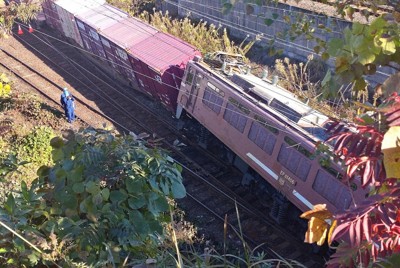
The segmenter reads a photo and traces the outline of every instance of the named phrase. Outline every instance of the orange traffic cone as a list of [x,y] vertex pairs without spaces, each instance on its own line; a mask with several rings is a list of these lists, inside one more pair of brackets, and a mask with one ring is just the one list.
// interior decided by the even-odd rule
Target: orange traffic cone
[[23,33],[23,31],[20,25],[18,27],[18,35],[22,35]]
[[29,25],[29,30],[28,28],[29,33],[33,33],[34,31],[34,30],[30,24]]

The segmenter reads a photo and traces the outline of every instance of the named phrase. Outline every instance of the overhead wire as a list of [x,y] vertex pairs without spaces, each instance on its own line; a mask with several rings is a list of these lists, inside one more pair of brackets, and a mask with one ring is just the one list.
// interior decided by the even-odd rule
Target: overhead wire
[[[120,67],[127,68],[126,66],[122,66]],[[304,103],[300,102],[298,102],[302,104]],[[274,109],[277,110],[279,111],[279,109]],[[150,78],[154,80],[156,79]],[[131,71],[131,70],[129,67],[130,71]],[[84,51],[86,52],[85,49]],[[157,81],[159,82],[158,79]],[[97,55],[96,54],[96,56],[97,56]],[[143,74],[142,73],[142,75],[143,75]],[[169,85],[168,84],[168,86],[169,86]],[[197,96],[196,95],[196,97],[197,97]],[[222,107],[221,106],[221,108],[222,108]]]
[[[177,3],[172,2],[169,0],[164,0],[165,2],[196,14],[200,15],[203,17],[213,20],[219,21],[223,21],[224,23],[223,24],[232,28],[245,32],[249,32],[249,31],[254,34],[266,34],[264,33],[245,26],[226,20],[207,14],[184,7],[181,6]],[[314,50],[310,49],[307,47],[300,45],[296,43],[281,39],[278,39],[277,43],[279,43],[285,46],[291,46],[296,47],[303,51],[308,52],[309,52],[314,55],[317,55]],[[271,38],[267,38],[263,36],[260,37],[263,39],[265,39],[269,41],[273,40],[277,40],[275,36],[270,35],[268,35],[273,37]],[[375,72],[378,73],[384,76],[389,77],[390,75],[384,72],[378,71]],[[331,58],[332,60],[336,58]],[[286,45],[289,44],[291,45]]]
[[[142,33],[148,34],[148,35],[157,39],[162,42],[171,46],[173,46],[173,45],[160,38],[154,34],[150,32],[145,29],[137,27],[138,26],[134,24],[129,20],[125,20],[117,21],[117,18],[113,17],[108,14],[104,13],[106,12],[101,12],[92,7],[91,11],[96,12],[94,13],[100,14],[108,18],[116,21],[121,24],[131,28],[133,30],[138,31]],[[152,26],[146,22],[144,22],[137,18],[130,17],[128,16],[127,18],[138,21],[140,23],[144,24],[148,27],[152,28],[156,31],[156,35],[158,33],[165,33]],[[194,46],[178,38],[177,41],[178,41],[187,45],[193,49],[193,50],[197,50],[198,49]],[[188,51],[182,50],[182,49],[178,47],[173,47],[178,50],[184,54],[190,56],[193,54],[189,54]],[[116,10],[110,9],[106,10],[111,12],[120,18],[125,18],[120,15],[121,14],[114,11]],[[92,28],[98,32],[101,33],[102,29],[97,29],[93,28],[87,21],[85,23]],[[166,63],[170,63],[168,60],[168,62],[161,58],[157,58],[160,60]],[[80,3],[83,7],[90,8],[89,6]],[[57,18],[52,17],[53,19],[58,20],[62,22],[62,21]],[[155,57],[154,56],[154,55],[148,53],[147,55]],[[78,13],[78,19],[81,20]],[[117,9],[111,5],[109,5],[115,9]],[[126,13],[121,11],[121,12],[127,14],[125,15],[129,15]],[[146,53],[147,52],[141,51],[142,52]],[[121,45],[123,44],[119,44],[117,45]],[[81,14],[84,15],[85,13]],[[126,23],[128,22],[129,24]]]
[[[93,53],[81,48],[77,46],[72,45],[67,42],[46,34],[46,33],[39,31],[38,32],[40,33],[65,44],[71,46],[80,50],[90,55],[94,56],[103,60],[106,60],[113,63],[114,64],[133,72],[141,75],[158,83],[161,83],[176,90],[180,91],[180,89],[161,81],[161,82],[152,77],[146,75],[142,73],[138,72],[127,66],[118,64]],[[304,103],[294,98],[293,101],[298,103],[299,104],[304,105]],[[287,97],[281,93],[277,92],[275,93],[278,95],[282,95],[280,96]],[[17,24],[24,26],[22,27],[26,27],[28,26],[21,23]],[[279,113],[280,109],[276,108],[275,108]],[[312,123],[311,121],[308,122]],[[308,120],[303,120],[306,121]]]
[[[268,124],[250,116],[247,116],[242,113],[239,113],[235,110],[229,109],[225,107],[225,108],[221,105],[219,105],[221,108],[231,112],[239,114],[244,117],[250,120],[251,121],[257,122],[257,123],[275,128],[284,133],[292,134],[293,133],[285,129],[280,128],[276,125]],[[56,63],[50,59],[45,55],[39,51],[37,49],[33,48],[34,49],[40,54],[47,58],[50,61],[57,66],[61,67]],[[114,90],[119,93],[122,93],[113,87],[107,83],[108,86]],[[77,65],[79,64],[74,61],[69,59],[64,55],[63,57],[67,59]],[[41,38],[36,35],[34,36],[36,37],[43,42],[48,45],[47,42],[43,41]],[[263,117],[262,115],[258,114],[254,111],[253,112],[255,116]],[[201,100],[200,96],[194,95],[195,98]],[[130,113],[122,108],[120,108],[120,110],[122,109],[126,114]],[[54,47],[51,48],[55,49],[57,52],[62,53],[59,50]],[[85,71],[86,71],[94,76],[96,75],[92,74],[89,70],[85,69]],[[85,83],[79,80],[78,80],[81,84],[85,85]],[[106,102],[107,102],[114,106],[110,101],[106,100]],[[281,124],[286,125],[288,125],[282,121]],[[100,96],[102,99],[106,99],[104,97]],[[96,90],[101,92],[101,90],[100,89]],[[54,38],[58,41],[60,39]],[[32,47],[29,43],[27,45]],[[94,93],[98,95],[96,91]],[[126,94],[122,96],[126,97]],[[213,104],[217,105],[219,104],[214,103]],[[63,42],[68,45],[70,44]],[[98,88],[95,84],[93,85]],[[68,71],[67,73],[71,75]],[[275,109],[278,110],[279,113],[279,109]],[[307,132],[306,130],[303,131]]]

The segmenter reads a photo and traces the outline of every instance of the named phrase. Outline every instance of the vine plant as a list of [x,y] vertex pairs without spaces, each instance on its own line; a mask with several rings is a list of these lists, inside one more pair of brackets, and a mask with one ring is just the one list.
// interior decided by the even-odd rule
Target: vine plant
[[375,110],[384,114],[385,130],[379,131],[374,125],[358,125],[355,132],[348,131],[344,133],[345,125],[339,122],[334,122],[327,130],[332,136],[327,140],[334,143],[334,153],[343,158],[347,167],[345,181],[349,182],[359,178],[363,187],[370,190],[369,194],[363,202],[356,204],[349,209],[333,215],[327,210],[325,205],[316,205],[313,210],[303,213],[302,217],[309,220],[309,228],[306,235],[306,242],[322,245],[327,237],[329,245],[335,240],[341,242],[336,252],[328,263],[329,267],[355,267],[356,263],[360,267],[367,267],[372,262],[376,262],[384,258],[394,267],[399,266],[400,242],[400,132],[400,97],[395,93]]

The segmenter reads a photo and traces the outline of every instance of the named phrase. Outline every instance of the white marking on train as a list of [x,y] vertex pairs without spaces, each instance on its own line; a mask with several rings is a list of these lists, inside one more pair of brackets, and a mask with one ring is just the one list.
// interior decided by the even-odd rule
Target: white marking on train
[[270,168],[265,165],[258,159],[253,155],[251,153],[247,153],[246,155],[257,164],[264,170],[269,174],[276,180],[278,180],[278,174],[274,173]]
[[296,197],[303,203],[308,207],[311,209],[313,209],[314,206],[303,196],[295,190],[292,191],[294,192],[292,192],[295,197]]

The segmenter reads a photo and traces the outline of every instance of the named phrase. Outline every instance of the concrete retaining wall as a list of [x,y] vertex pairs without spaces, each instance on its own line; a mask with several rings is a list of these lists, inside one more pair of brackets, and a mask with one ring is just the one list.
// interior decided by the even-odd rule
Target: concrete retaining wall
[[[293,59],[305,61],[310,54],[314,53],[313,49],[317,44],[313,41],[309,41],[304,36],[293,40],[287,35],[281,33],[287,33],[292,24],[285,21],[289,20],[293,22],[301,18],[308,20],[312,20],[312,26],[316,29],[314,35],[323,40],[328,41],[333,38],[342,38],[342,32],[347,27],[351,27],[351,23],[342,19],[333,17],[329,17],[311,12],[307,10],[283,4],[272,4],[260,6],[253,4],[246,4],[241,0],[237,2],[232,10],[225,15],[222,12],[224,0],[165,0],[161,2],[161,7],[164,12],[167,10],[173,16],[178,16],[183,17],[189,14],[191,18],[205,20],[216,25],[221,25],[229,30],[229,33],[236,38],[242,39],[249,35],[253,37],[258,34],[263,33],[262,40],[257,44],[262,46],[267,47],[269,42],[273,39],[275,48],[283,50],[283,55]],[[395,73],[395,70],[386,67],[378,69],[378,73],[372,77],[370,82],[372,86],[387,79],[389,75]],[[320,24],[324,25],[333,31],[327,32],[316,27]],[[334,66],[334,60],[327,62],[332,69]],[[272,24],[268,25],[264,21],[274,20]]]

